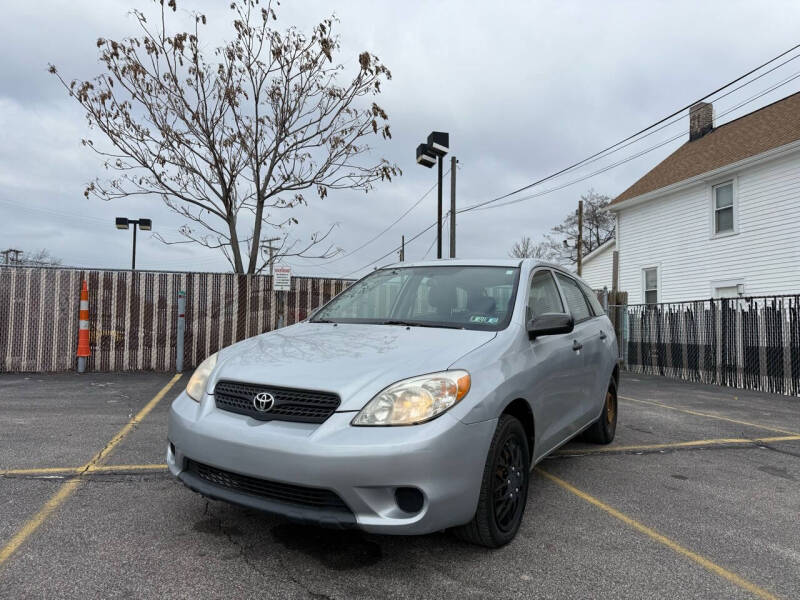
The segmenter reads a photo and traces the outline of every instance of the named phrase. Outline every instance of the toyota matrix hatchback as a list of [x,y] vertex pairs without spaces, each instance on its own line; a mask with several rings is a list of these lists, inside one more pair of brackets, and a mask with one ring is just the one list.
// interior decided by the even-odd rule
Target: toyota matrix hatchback
[[556,266],[518,259],[490,261],[456,260],[400,264],[376,270],[347,289],[303,322],[242,341],[209,357],[197,369],[170,409],[167,460],[171,472],[190,488],[203,495],[313,524],[394,534],[423,534],[452,527],[465,540],[495,548],[507,543],[517,534],[525,508],[531,467],[579,433],[592,442],[607,443],[614,438],[617,414],[616,341],[612,326],[591,290],[578,278]]

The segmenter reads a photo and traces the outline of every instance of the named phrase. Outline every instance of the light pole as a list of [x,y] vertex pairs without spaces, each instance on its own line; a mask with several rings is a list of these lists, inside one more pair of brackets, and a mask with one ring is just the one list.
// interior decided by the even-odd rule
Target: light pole
[[427,137],[427,142],[418,146],[416,150],[416,162],[430,169],[435,164],[437,164],[438,198],[437,223],[437,258],[442,259],[442,163],[443,157],[449,152],[449,134],[445,132],[440,132],[434,131]]
[[133,238],[132,261],[132,270],[135,270],[136,252],[136,238],[137,228],[138,228],[144,231],[148,231],[152,229],[152,220],[141,218],[139,220],[122,217],[115,218],[116,228],[125,230],[129,229],[129,225],[133,225]]

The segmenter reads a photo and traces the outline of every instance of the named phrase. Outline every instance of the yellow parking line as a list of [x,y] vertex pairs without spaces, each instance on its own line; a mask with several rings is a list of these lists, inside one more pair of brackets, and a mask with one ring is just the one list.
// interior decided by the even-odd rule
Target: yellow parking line
[[723,438],[696,440],[682,442],[666,443],[643,445],[609,446],[595,448],[563,449],[558,451],[553,455],[569,455],[643,451],[680,448],[725,445],[742,445],[764,443],[774,443],[800,440],[800,435],[757,438]]
[[167,469],[167,464],[133,464],[131,465],[108,465],[96,466],[89,469],[86,473],[101,472],[109,473],[133,471],[162,471]]
[[140,464],[138,465],[93,465],[87,469],[85,467],[56,467],[0,470],[0,476],[29,475],[49,475],[72,474],[85,472],[88,473],[111,473],[121,471],[161,471],[167,468],[167,464]]
[[17,469],[0,470],[0,476],[9,475],[36,475],[59,474],[65,474],[76,473],[80,471],[80,467],[55,467],[51,468],[39,468]]
[[766,600],[778,600],[776,596],[738,575],[720,566],[708,559],[684,547],[672,540],[619,511],[554,475],[538,467],[534,470],[539,474],[552,481],[566,490],[623,522],[651,539],[688,558],[709,571],[723,578],[759,598]]
[[108,456],[125,437],[158,403],[169,391],[180,378],[182,374],[177,374],[119,431],[105,447],[98,452],[84,465],[73,471],[79,476],[63,483],[58,490],[32,518],[28,521],[22,527],[0,551],[0,567],[4,564],[23,543],[41,526],[57,507],[61,504],[77,489],[81,482],[81,476],[92,468],[102,459]]
[[794,436],[800,435],[800,433],[770,426],[748,422],[718,415],[700,412],[684,408],[676,407],[650,400],[643,400],[620,395],[618,397],[622,399],[639,403],[652,405],[658,407],[681,412],[693,415],[725,421],[747,426]]

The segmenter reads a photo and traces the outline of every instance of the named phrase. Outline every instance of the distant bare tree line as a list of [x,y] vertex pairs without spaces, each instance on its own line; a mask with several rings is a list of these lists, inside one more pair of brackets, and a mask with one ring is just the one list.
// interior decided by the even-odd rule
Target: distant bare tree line
[[[567,266],[571,266],[577,264],[578,230],[578,220],[577,209],[569,213],[560,224],[554,227],[538,241],[534,240],[529,236],[524,236],[512,246],[509,256],[519,258],[534,258]],[[587,193],[581,196],[584,208],[583,223],[583,241],[582,245],[584,257],[615,237],[616,220],[614,214],[606,210],[612,199],[608,196],[598,193],[591,188]]]

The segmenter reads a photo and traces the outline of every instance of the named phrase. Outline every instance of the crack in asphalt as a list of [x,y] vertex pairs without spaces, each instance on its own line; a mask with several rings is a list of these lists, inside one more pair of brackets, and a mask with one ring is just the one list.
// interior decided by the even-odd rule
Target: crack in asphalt
[[[240,556],[248,566],[263,577],[269,579],[275,575],[265,571],[249,556],[248,551],[252,549],[253,545],[248,546],[242,543],[233,536],[230,529],[222,526],[222,521],[220,517],[214,514],[210,507],[210,502],[206,499],[203,516],[207,515],[215,522],[219,533],[225,537],[229,543],[239,549]],[[310,586],[293,575],[291,571],[283,561],[281,556],[277,555],[278,562],[289,581],[299,588],[311,598],[315,600],[336,600],[334,597],[324,593],[314,591]]]
[[603,456],[618,456],[622,455],[633,456],[668,454],[679,452],[733,450],[742,450],[765,449],[800,458],[800,453],[793,452],[776,448],[757,439],[743,438],[748,439],[749,443],[712,444],[701,446],[691,446],[634,450],[609,450],[583,451],[572,453],[554,454],[547,456],[545,460],[570,459]]
[[760,443],[759,447],[779,453],[785,455],[791,456],[796,458],[800,458],[800,452],[794,452],[787,450],[778,448],[766,443]]

